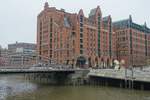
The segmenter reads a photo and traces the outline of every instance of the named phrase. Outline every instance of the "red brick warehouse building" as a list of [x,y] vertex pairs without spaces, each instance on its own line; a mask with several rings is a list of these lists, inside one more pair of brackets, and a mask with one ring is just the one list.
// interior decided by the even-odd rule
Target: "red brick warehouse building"
[[57,63],[61,64],[70,63],[76,64],[78,65],[87,63],[92,66],[99,65],[103,66],[103,67],[112,65],[112,61],[115,57],[114,49],[112,38],[113,38],[112,33],[112,21],[111,16],[109,16],[102,18],[102,14],[101,10],[99,6],[98,7],[91,10],[89,15],[88,17],[84,16],[83,10],[81,9],[78,14],[76,13],[69,13],[64,11],[66,10],[63,9],[59,10],[54,7],[49,7],[48,3],[46,1],[44,8],[44,10],[38,15],[37,20],[37,48],[38,54],[42,57],[41,59],[46,61],[48,59],[43,59],[46,58],[53,60]]
[[124,20],[118,21],[113,23],[113,27],[116,39],[116,48],[117,48],[116,52],[117,58],[119,61],[124,60],[125,62],[125,66],[145,66],[147,63],[147,61],[150,57],[150,31],[145,22],[145,25],[141,25],[137,24],[132,21],[132,17],[130,16],[129,18]]

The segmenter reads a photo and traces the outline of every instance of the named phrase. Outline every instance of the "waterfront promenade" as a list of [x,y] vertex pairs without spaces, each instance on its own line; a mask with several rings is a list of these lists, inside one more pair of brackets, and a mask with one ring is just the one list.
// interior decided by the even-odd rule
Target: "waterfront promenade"
[[[141,70],[141,69],[121,69],[115,70],[117,69],[94,69],[90,68],[86,69],[79,68],[63,67],[62,66],[60,67],[56,66],[56,68],[54,67],[40,67],[22,68],[1,68],[0,70],[0,74],[29,74],[30,76],[30,73],[35,77],[40,76],[37,74],[41,74],[41,75],[44,79],[49,78],[45,76],[47,73],[52,74],[55,76],[54,79],[60,79],[56,76],[64,76],[62,79],[66,80],[64,78],[71,75],[72,78],[70,79],[75,79],[76,81],[82,81],[82,85],[90,84],[90,85],[94,84],[95,85],[115,86],[116,87],[126,88],[135,89],[150,90],[150,68],[148,67]],[[77,80],[81,78],[83,79],[81,80]],[[79,83],[81,82],[77,82]]]
[[89,71],[88,76],[89,78],[90,76],[103,77],[117,79],[126,80],[124,79],[128,80],[137,81],[150,82],[150,67],[142,70],[138,69],[133,69],[133,74],[131,70],[127,69],[128,70],[122,69],[118,70],[112,69],[87,69],[75,68],[55,67],[57,68],[53,67],[25,67],[16,68],[14,67],[2,67],[0,70],[0,74],[11,73],[43,73],[60,72],[67,72],[84,71]]
[[132,69],[134,70],[128,69],[115,70],[113,69],[97,69],[91,70],[89,74],[88,75],[90,84],[99,85],[110,86],[124,88],[135,89],[146,90],[150,90],[150,72],[149,68],[141,70],[139,69]]
[[60,72],[73,73],[77,71],[88,71],[88,69],[73,68],[59,68],[45,67],[33,67],[29,68],[1,68],[0,70],[0,74],[5,74],[5,73],[7,74],[10,73],[8,74],[13,73],[47,73],[56,72]]
[[118,70],[110,69],[95,69],[94,71],[94,69],[90,71],[91,72],[87,75],[91,76],[104,77],[105,77],[117,79],[125,79],[132,80],[141,81],[150,82],[150,71],[147,67],[147,69],[140,70],[136,69],[133,70],[133,77],[132,75],[132,71],[128,69],[127,68],[127,72],[125,69]]

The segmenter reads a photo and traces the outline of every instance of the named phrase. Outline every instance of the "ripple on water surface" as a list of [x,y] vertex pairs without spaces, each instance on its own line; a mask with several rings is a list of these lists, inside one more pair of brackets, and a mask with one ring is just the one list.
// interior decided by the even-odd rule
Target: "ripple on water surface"
[[[7,98],[5,97],[16,95],[23,92],[31,92],[35,90],[36,89],[36,85],[28,82],[26,81],[21,80],[21,77],[9,76],[0,76],[0,100],[4,100]],[[20,80],[17,79],[20,78]]]
[[35,82],[34,83],[34,84],[27,81],[23,81],[21,78],[14,76],[6,76],[2,77],[1,75],[0,80],[0,100],[150,100],[150,92],[148,91],[140,91],[125,89],[108,87],[98,86],[55,86],[39,84]]

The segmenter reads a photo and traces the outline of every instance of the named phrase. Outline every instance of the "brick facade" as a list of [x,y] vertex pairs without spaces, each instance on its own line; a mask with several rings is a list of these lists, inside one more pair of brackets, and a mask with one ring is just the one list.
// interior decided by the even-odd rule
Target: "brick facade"
[[119,61],[124,60],[125,62],[125,66],[142,66],[146,65],[147,58],[149,58],[150,48],[149,50],[150,44],[149,39],[150,29],[148,28],[147,28],[146,24],[144,25],[139,25],[135,23],[132,21],[132,17],[130,15],[129,19],[124,20],[116,22],[113,23],[113,28],[117,39],[116,43],[117,42],[116,46],[117,50],[117,58]]
[[[100,65],[104,67],[107,65],[108,66],[112,65],[112,61],[114,58],[114,49],[112,38],[114,37],[112,34],[112,21],[111,16],[109,16],[102,18],[102,14],[99,6],[96,8],[92,9],[89,15],[89,17],[85,17],[84,14],[83,10],[81,9],[78,14],[76,13],[69,13],[64,11],[66,10],[63,9],[59,10],[54,7],[49,7],[48,3],[46,1],[44,8],[44,10],[38,15],[37,26],[37,48],[38,54],[41,58],[41,60],[49,61],[48,60],[61,64],[71,63],[76,64],[80,64],[88,62],[91,66]],[[82,62],[77,62],[80,60]]]
[[42,60],[47,62],[52,61],[59,64],[72,64],[81,65],[86,63],[90,66],[94,67],[94,66],[98,65],[102,67],[108,67],[112,66],[114,60],[122,61],[125,62],[124,66],[143,66],[150,63],[150,29],[145,25],[139,25],[133,22],[131,16],[128,19],[119,21],[112,23],[112,19],[110,15],[106,17],[102,17],[102,13],[99,6],[91,10],[88,17],[85,16],[82,9],[77,13],[68,13],[63,9],[59,10],[54,7],[50,7],[46,1],[43,11],[38,15],[37,20],[37,48],[38,54]]

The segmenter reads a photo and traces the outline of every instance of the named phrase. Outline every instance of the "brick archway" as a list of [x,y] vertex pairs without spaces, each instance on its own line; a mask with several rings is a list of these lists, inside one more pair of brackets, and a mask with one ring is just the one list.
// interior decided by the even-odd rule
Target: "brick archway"
[[86,63],[86,58],[83,56],[79,56],[77,59],[76,65],[80,67],[84,67],[84,66]]
[[101,64],[102,62],[101,67],[104,68],[104,58],[101,58]]
[[106,63],[107,64],[107,68],[111,67],[110,66],[110,59],[108,57]]

